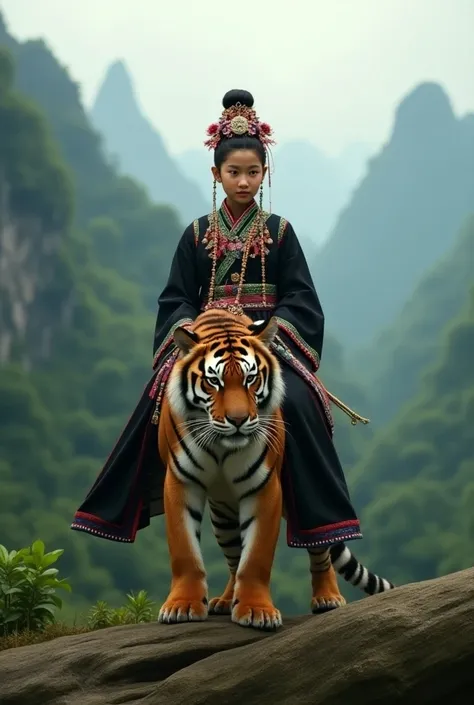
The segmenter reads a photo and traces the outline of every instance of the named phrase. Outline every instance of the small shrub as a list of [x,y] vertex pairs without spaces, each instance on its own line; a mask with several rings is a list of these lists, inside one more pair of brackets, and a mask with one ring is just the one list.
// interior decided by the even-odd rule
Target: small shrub
[[0,651],[6,649],[44,642],[62,636],[85,633],[95,630],[126,624],[135,624],[153,621],[157,617],[158,609],[156,603],[149,599],[146,590],[141,590],[136,594],[132,592],[127,594],[125,604],[117,608],[113,608],[103,601],[99,601],[89,610],[85,626],[72,626],[56,621],[56,613],[62,606],[62,600],[55,592],[60,588],[70,592],[72,587],[64,580],[58,577],[58,569],[51,567],[63,554],[63,550],[57,550],[46,553],[44,543],[38,540],[29,547],[10,552],[0,543]]
[[113,624],[114,610],[108,606],[107,602],[99,601],[90,609],[87,619],[87,624],[90,629],[98,629],[110,627]]
[[127,601],[125,608],[131,623],[143,623],[152,621],[156,616],[156,610],[155,603],[149,599],[146,590],[140,590],[136,596],[132,593],[127,594]]
[[127,600],[124,606],[113,609],[106,602],[98,601],[91,609],[88,615],[87,622],[90,629],[97,629],[126,624],[133,624],[149,622],[156,618],[157,611],[155,603],[149,599],[146,590],[140,590],[136,596],[133,592],[127,594]]
[[62,599],[55,593],[58,588],[71,592],[71,587],[65,580],[58,578],[58,569],[51,567],[63,553],[63,549],[45,553],[44,542],[36,541],[28,548],[10,552],[0,543],[0,634],[6,636],[14,633],[42,631],[46,626],[54,623],[57,610],[62,608]]

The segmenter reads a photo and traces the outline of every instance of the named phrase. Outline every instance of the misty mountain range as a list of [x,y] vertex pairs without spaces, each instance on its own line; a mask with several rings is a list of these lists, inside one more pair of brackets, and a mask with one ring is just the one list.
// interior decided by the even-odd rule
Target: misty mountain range
[[[456,117],[444,88],[434,83],[425,83],[418,86],[401,100],[394,117],[392,130],[385,145],[373,156],[369,145],[353,144],[337,159],[329,157],[319,148],[305,140],[285,143],[274,149],[275,170],[272,179],[272,210],[285,216],[293,223],[304,247],[329,323],[328,327],[347,349],[367,346],[376,334],[396,318],[424,272],[450,248],[464,218],[472,211],[474,188],[474,116]],[[171,157],[160,134],[143,114],[132,78],[124,62],[118,61],[109,66],[90,113],[92,122],[103,137],[107,151],[117,162],[122,170],[144,184],[155,202],[174,204],[185,224],[211,208],[211,155],[204,148],[187,151],[175,158]]]
[[[204,146],[183,153],[174,158],[170,156],[162,137],[146,116],[140,104],[133,78],[124,62],[118,61],[110,65],[100,86],[90,112],[92,123],[103,136],[105,147],[122,171],[132,176],[144,184],[155,202],[171,204],[177,208],[185,224],[209,211],[211,207],[212,179],[210,171],[212,156]],[[283,214],[291,221],[303,242],[308,253],[326,239],[335,224],[338,213],[350,198],[351,191],[362,176],[371,149],[365,144],[353,144],[337,158],[328,157],[323,151],[307,141],[296,141],[276,146],[273,151],[275,170],[272,176],[272,211]],[[267,183],[264,206],[269,207]]]

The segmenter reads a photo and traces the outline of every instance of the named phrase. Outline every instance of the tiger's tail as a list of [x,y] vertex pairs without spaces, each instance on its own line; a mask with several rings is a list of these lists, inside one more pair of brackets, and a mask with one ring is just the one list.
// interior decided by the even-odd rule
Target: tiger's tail
[[343,543],[339,543],[330,547],[330,554],[332,563],[335,569],[346,581],[359,588],[370,595],[381,593],[395,588],[395,585],[386,579],[379,576],[371,572],[361,563],[357,559],[347,546]]

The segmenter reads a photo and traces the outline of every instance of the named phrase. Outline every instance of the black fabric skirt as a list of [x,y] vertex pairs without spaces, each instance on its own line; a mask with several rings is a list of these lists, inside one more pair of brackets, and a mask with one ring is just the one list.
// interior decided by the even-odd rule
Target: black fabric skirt
[[[326,546],[343,541],[362,538],[359,522],[351,502],[343,471],[333,443],[330,424],[320,399],[304,378],[288,364],[283,361],[282,366],[286,389],[283,413],[287,426],[287,435],[282,480],[283,493],[287,519],[287,544],[292,547]],[[114,541],[134,542],[137,531],[149,525],[151,517],[163,514],[163,494],[165,470],[158,454],[157,426],[151,423],[155,403],[150,394],[155,378],[156,372],[147,384],[138,403],[93,486],[75,514],[71,528]]]
[[287,517],[287,541],[289,546],[302,547],[325,545],[362,537],[358,520],[351,502],[343,471],[332,439],[331,430],[319,398],[297,372],[285,363],[282,367],[286,388],[286,396],[283,406],[283,413],[286,423],[286,442],[282,481]]

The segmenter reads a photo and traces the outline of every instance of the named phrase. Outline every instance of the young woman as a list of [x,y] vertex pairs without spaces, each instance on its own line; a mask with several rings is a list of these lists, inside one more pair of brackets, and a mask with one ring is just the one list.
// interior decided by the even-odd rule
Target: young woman
[[[227,92],[223,100],[224,110],[219,121],[208,128],[207,146],[214,151],[214,204],[212,214],[201,217],[186,228],[177,246],[168,281],[160,297],[154,340],[153,374],[140,401],[94,485],[75,516],[72,528],[117,541],[135,541],[136,531],[148,525],[151,517],[163,513],[163,492],[164,470],[157,453],[157,425],[166,382],[178,352],[173,340],[173,332],[178,326],[191,325],[200,312],[210,307],[225,307],[235,312],[243,311],[255,321],[276,316],[280,332],[274,349],[282,364],[286,388],[283,412],[288,427],[282,479],[287,512],[287,543],[293,547],[318,548],[361,537],[359,522],[350,500],[345,478],[332,441],[333,425],[328,395],[316,376],[323,346],[324,316],[301,246],[290,223],[283,218],[262,210],[262,188],[267,169],[267,146],[272,143],[270,125],[260,122],[253,108],[253,98],[247,91]],[[216,182],[222,185],[226,198],[218,210],[216,202]]]

